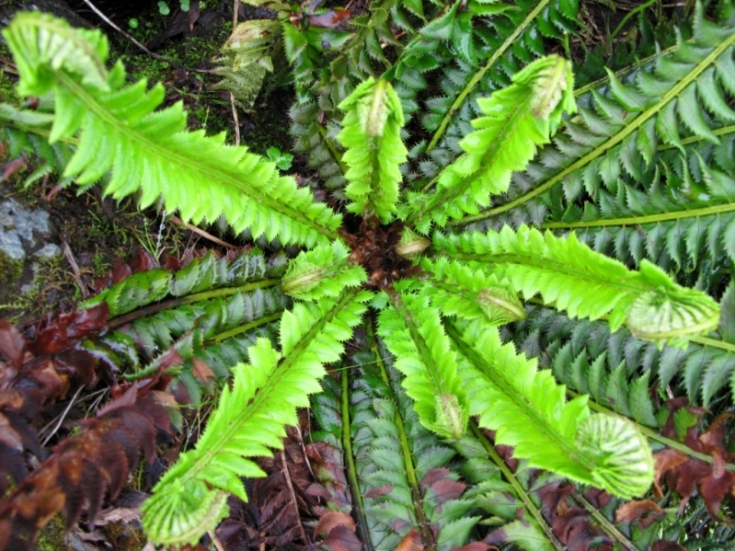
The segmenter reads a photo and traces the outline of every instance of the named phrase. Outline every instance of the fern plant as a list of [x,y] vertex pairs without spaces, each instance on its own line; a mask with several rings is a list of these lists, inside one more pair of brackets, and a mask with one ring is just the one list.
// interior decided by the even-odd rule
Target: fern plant
[[[157,300],[160,312],[139,322],[137,342],[159,351],[176,346],[185,360],[201,349],[223,377],[233,374],[200,440],[166,472],[143,507],[143,524],[152,541],[177,545],[195,542],[226,515],[228,494],[248,500],[242,478],[263,475],[254,459],[280,448],[285,426],[296,423],[296,408],[312,406],[324,439],[342,451],[356,498],[355,514],[373,548],[390,549],[414,533],[428,549],[450,549],[465,543],[488,511],[505,523],[505,538],[531,550],[560,548],[519,470],[511,473],[486,436],[494,431],[494,444],[512,446],[524,469],[541,469],[626,499],[646,494],[655,476],[649,440],[659,425],[647,392],[656,374],[658,386],[668,386],[680,364],[663,358],[691,353],[688,342],[714,347],[721,307],[705,290],[718,297],[730,269],[707,275],[701,266],[725,262],[732,169],[725,144],[730,130],[734,25],[708,23],[699,5],[690,38],[623,80],[615,76],[575,101],[572,63],[557,55],[544,56],[536,31],[555,37],[562,29],[574,33],[574,2],[541,2],[523,19],[515,10],[524,6],[458,2],[425,9],[419,1],[383,7],[409,31],[393,58],[338,57],[327,71],[309,52],[320,32],[283,22],[285,46],[303,96],[293,112],[303,138],[313,131],[308,94],[332,88],[318,99],[342,118],[317,129],[320,156],[326,149],[340,170],[343,213],[320,202],[267,159],[186,128],[181,105],[160,110],[164,88],[142,81],[127,85],[122,64],[106,69],[108,47],[102,33],[72,29],[63,21],[37,14],[20,14],[3,33],[18,63],[20,95],[53,98],[53,116],[16,129],[75,149],[62,174],[84,186],[105,176],[104,192],[118,199],[136,193],[142,207],[157,203],[195,223],[225,219],[234,230],[271,243],[304,247],[298,255],[267,268],[257,253],[229,266],[204,259],[182,272],[147,271],[102,293],[85,306],[107,302],[115,317]],[[477,81],[454,78],[443,100],[427,99],[429,115],[411,120],[429,83],[423,74],[440,66],[451,75],[453,59],[466,76],[484,60],[491,95],[474,94]],[[661,356],[660,366],[612,365],[599,348],[622,337]],[[573,340],[557,328],[552,345],[541,344],[540,327],[551,314],[569,322]],[[509,490],[528,516],[522,522],[492,503],[492,496]],[[629,405],[613,400],[614,382],[634,377]],[[435,134],[409,151],[406,135],[422,123]],[[598,339],[583,350],[573,331],[597,326]],[[480,43],[489,26],[506,30],[504,43]],[[703,392],[709,401],[725,380],[717,370]],[[363,32],[377,39],[390,30],[383,18]],[[425,54],[436,40],[444,53],[433,67]],[[352,63],[363,70],[359,84],[343,70]],[[540,365],[534,357],[541,350],[554,356]],[[698,371],[688,375],[696,398]],[[129,344],[132,337],[119,333],[109,337]],[[513,335],[530,357],[508,342]],[[346,356],[347,340],[359,351]],[[701,217],[717,220],[706,229]]]

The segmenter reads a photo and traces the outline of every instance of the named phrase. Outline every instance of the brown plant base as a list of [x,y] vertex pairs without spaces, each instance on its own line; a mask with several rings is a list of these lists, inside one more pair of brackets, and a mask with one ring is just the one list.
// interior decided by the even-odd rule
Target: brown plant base
[[352,217],[346,215],[346,228],[340,229],[340,234],[353,250],[349,258],[352,263],[362,265],[368,274],[368,280],[367,287],[373,289],[387,289],[392,288],[392,283],[399,280],[416,274],[418,270],[409,260],[400,256],[396,251],[404,226],[400,220],[385,226],[380,225],[378,220],[374,215],[363,218]]

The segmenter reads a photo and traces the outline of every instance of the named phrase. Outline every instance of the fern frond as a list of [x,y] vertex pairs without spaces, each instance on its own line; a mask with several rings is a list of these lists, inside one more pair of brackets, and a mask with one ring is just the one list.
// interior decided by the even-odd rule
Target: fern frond
[[21,69],[22,79],[18,89],[25,95],[40,95],[54,89],[56,104],[56,116],[49,141],[72,136],[81,129],[79,147],[66,168],[65,175],[74,176],[79,183],[94,182],[112,168],[112,176],[104,191],[118,199],[141,190],[140,202],[143,207],[151,205],[162,195],[167,212],[180,211],[183,219],[198,222],[203,220],[214,221],[222,214],[237,232],[249,228],[254,237],[264,235],[269,239],[279,238],[283,244],[298,243],[311,246],[335,237],[341,219],[325,205],[314,202],[308,190],[298,188],[293,178],[280,176],[274,164],[238,148],[223,145],[224,136],[205,137],[203,132],[185,132],[186,115],[179,104],[162,111],[152,112],[163,101],[163,88],[159,85],[147,92],[145,80],[124,88],[124,69],[120,63],[108,74],[104,69],[106,42],[100,33],[94,34],[95,49],[79,53],[64,44],[77,44],[82,38],[66,39],[75,32],[65,22],[38,14],[20,14],[4,33]]
[[[545,29],[554,29],[549,20],[559,21],[566,17],[573,21],[576,15],[576,2],[550,2],[546,0],[534,3],[521,0],[513,4],[492,5],[482,4],[470,9],[478,15],[486,9],[491,9],[493,16],[484,21],[482,26],[472,28],[462,34],[477,35],[474,39],[463,39],[470,44],[479,43],[473,49],[474,56],[462,55],[462,48],[454,48],[460,55],[455,66],[447,65],[444,82],[449,96],[454,100],[441,113],[441,120],[426,121],[425,126],[434,133],[427,147],[427,151],[433,150],[445,136],[446,127],[457,124],[457,115],[464,103],[474,101],[480,91],[488,93],[497,88],[506,86],[509,82],[501,80],[504,75],[518,72],[498,70],[497,64],[509,64],[514,57],[529,63],[533,58],[544,54],[544,48],[540,41],[539,25],[543,25]],[[546,19],[545,23],[536,22],[537,18]],[[559,8],[564,9],[565,15],[561,15]],[[478,62],[483,66],[477,71]],[[451,127],[448,134],[453,134]]]
[[53,115],[44,111],[33,111],[19,108],[2,102],[0,106],[0,142],[7,144],[7,155],[11,158],[17,158],[22,154],[39,158],[42,162],[31,174],[27,175],[23,182],[23,186],[29,186],[49,174],[56,173],[59,177],[57,184],[62,187],[66,187],[74,180],[70,177],[62,177],[63,170],[73,155],[76,140],[72,139],[63,142],[59,141],[52,144],[48,143],[49,129],[53,121]]
[[430,306],[428,297],[392,291],[386,295],[390,306],[382,311],[379,318],[379,333],[389,350],[396,356],[395,367],[406,377],[403,384],[407,393],[415,402],[415,408],[423,425],[443,437],[457,439],[463,435],[467,425],[469,405],[458,375],[455,354],[451,349],[449,341],[443,330],[438,309]]
[[[689,138],[693,137],[718,145],[721,140],[717,133],[732,117],[725,98],[731,97],[735,27],[730,23],[718,25],[706,21],[702,5],[697,2],[693,26],[693,38],[687,41],[678,33],[676,50],[670,56],[657,56],[652,70],[641,69],[628,78],[619,79],[612,74],[608,88],[579,99],[580,119],[569,122],[552,147],[547,147],[527,172],[514,180],[513,190],[501,204],[476,215],[468,216],[449,225],[477,223],[476,227],[499,226],[521,216],[542,222],[550,204],[554,204],[555,219],[586,192],[593,197],[603,186],[615,194],[620,179],[639,181],[645,193],[644,182],[651,182],[651,167],[656,166],[660,157],[661,144],[674,147],[687,156]],[[513,210],[513,219],[503,214]]]
[[[279,278],[285,271],[286,256],[276,254],[268,260],[255,248],[230,261],[225,258],[218,260],[210,253],[177,271],[157,269],[134,274],[82,304],[87,308],[106,302],[112,317],[108,323],[111,330],[90,345],[96,356],[119,368],[126,368],[125,377],[130,380],[140,379],[158,371],[162,366],[185,387],[193,404],[200,403],[203,389],[210,392],[215,380],[229,377],[231,366],[247,360],[247,349],[257,337],[275,338],[275,326],[283,310],[292,303],[278,288]],[[203,361],[212,372],[212,380],[203,380],[192,373],[196,361]],[[177,359],[175,364],[171,364],[172,353]]]
[[282,28],[281,23],[268,19],[263,20],[251,20],[239,23],[225,43],[222,48],[223,58],[218,60],[214,73],[224,78],[212,88],[228,90],[232,93],[237,104],[246,111],[250,110],[260,90],[267,72],[273,72],[274,68],[272,58],[276,44],[280,37]]
[[[342,352],[341,342],[349,339],[365,308],[362,303],[370,298],[370,293],[350,291],[334,302],[325,300],[318,305],[297,304],[293,311],[285,313],[281,322],[281,353],[275,350],[270,341],[262,339],[248,350],[250,364],[237,364],[232,390],[225,388],[218,407],[211,417],[195,449],[180,455],[179,459],[154,487],[154,494],[142,508],[144,527],[151,540],[168,544],[194,543],[208,529],[212,529],[227,511],[223,496],[230,492],[247,502],[247,496],[240,477],[265,476],[261,469],[248,457],[272,455],[269,448],[281,449],[284,425],[297,423],[296,408],[309,406],[308,396],[319,390],[319,380],[325,373],[323,365],[337,360]],[[203,512],[203,504],[211,503]]]
[[729,389],[731,402],[735,392],[734,359],[735,346],[723,340],[693,338],[686,350],[666,346],[660,350],[652,344],[646,345],[623,329],[611,335],[606,324],[571,320],[545,308],[530,306],[529,317],[516,327],[514,342],[528,354],[539,357],[541,367],[552,369],[557,379],[579,392],[590,394],[595,401],[644,425],[656,426],[650,415],[652,404],[648,395],[648,386],[655,386],[661,393],[670,387],[676,396],[686,394],[691,402],[709,407],[716,396]]
[[459,143],[466,153],[439,175],[436,192],[429,196],[409,196],[408,205],[401,211],[401,215],[423,233],[427,233],[433,221],[443,227],[449,218],[459,218],[489,204],[491,195],[507,191],[513,171],[523,169],[535,154],[537,146],[547,143],[561,120],[562,112],[573,113],[576,109],[573,98],[573,83],[570,63],[557,56],[550,56],[534,62],[515,75],[511,86],[496,92],[489,98],[479,99],[478,103],[484,116],[474,120],[471,125],[476,129]]
[[468,320],[483,318],[493,324],[502,324],[525,318],[525,311],[517,295],[507,281],[501,281],[494,275],[481,270],[473,270],[465,265],[440,257],[435,260],[425,259],[421,261],[422,268],[433,275],[433,279],[424,282],[422,292],[430,298],[432,304],[440,309],[444,315],[453,316]]
[[530,465],[551,470],[578,481],[599,486],[614,494],[629,497],[646,493],[653,479],[653,462],[647,442],[632,424],[622,418],[590,414],[586,397],[579,397],[565,404],[564,388],[556,384],[548,371],[537,371],[535,362],[518,355],[512,345],[503,345],[496,329],[488,327],[479,321],[469,322],[462,332],[448,328],[453,341],[467,361],[460,371],[471,405],[471,414],[479,416],[480,426],[496,431],[497,443],[514,446],[514,455],[529,459]]
[[[355,357],[358,363],[358,373],[353,379],[351,415],[355,457],[364,497],[368,530],[373,547],[379,551],[392,551],[412,529],[419,533],[424,544],[443,551],[447,551],[466,542],[468,532],[480,518],[469,514],[475,503],[475,498],[462,493],[462,486],[455,473],[445,467],[455,455],[453,450],[441,444],[435,435],[420,423],[411,401],[400,387],[400,376],[392,367],[387,353],[368,338],[366,346],[370,351]],[[450,499],[437,494],[432,487],[436,482],[450,487],[461,496]],[[369,325],[368,334],[373,334]]]
[[716,328],[719,318],[719,307],[710,297],[702,292],[683,288],[674,283],[668,275],[648,262],[641,263],[641,272],[632,272],[621,263],[594,252],[579,242],[573,234],[564,239],[523,226],[516,233],[507,226],[500,232],[476,233],[459,236],[444,236],[437,233],[434,237],[435,247],[450,258],[477,263],[509,281],[528,298],[540,293],[544,301],[566,311],[572,316],[596,319],[608,313],[611,330],[616,330],[625,322],[636,337],[662,343],[684,344],[687,337]]
[[367,275],[361,266],[354,265],[349,262],[349,256],[350,252],[341,240],[334,240],[330,247],[320,246],[310,251],[303,252],[289,264],[288,270],[281,281],[281,289],[287,294],[295,298],[303,300],[315,300],[325,296],[338,297],[346,287],[356,287],[367,280]]
[[404,122],[400,100],[390,84],[384,80],[376,81],[372,78],[357,87],[338,107],[347,113],[342,122],[342,129],[337,138],[347,150],[342,159],[349,168],[345,176],[349,183],[344,192],[350,202],[346,207],[350,212],[367,215],[374,213],[384,224],[390,222],[394,215],[398,196],[398,185],[402,178],[399,167],[407,160],[407,151],[401,139],[401,129]]

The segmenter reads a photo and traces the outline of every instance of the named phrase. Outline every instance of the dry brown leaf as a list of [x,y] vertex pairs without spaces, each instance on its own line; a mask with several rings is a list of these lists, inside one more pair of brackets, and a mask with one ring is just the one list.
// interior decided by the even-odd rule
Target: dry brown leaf
[[641,529],[645,529],[659,519],[665,516],[665,512],[658,504],[651,500],[633,500],[622,505],[616,512],[616,522],[631,522],[639,520],[638,524]]
[[205,361],[195,357],[191,359],[193,364],[192,373],[193,375],[205,383],[209,381],[210,379],[214,379],[215,375],[211,369]]
[[657,498],[661,498],[663,494],[660,483],[661,478],[665,475],[667,471],[674,469],[686,462],[688,458],[678,451],[670,449],[666,449],[654,454],[654,464],[655,476],[654,480],[655,490],[655,494]]
[[420,533],[415,529],[411,529],[401,541],[394,551],[424,551],[425,548],[421,540]]
[[330,511],[321,516],[314,530],[315,534],[321,537],[325,537],[329,536],[333,529],[339,526],[345,527],[354,533],[356,528],[353,518],[349,515],[342,512],[334,511]]
[[683,547],[675,542],[667,541],[663,540],[659,540],[650,546],[650,551],[688,551]]

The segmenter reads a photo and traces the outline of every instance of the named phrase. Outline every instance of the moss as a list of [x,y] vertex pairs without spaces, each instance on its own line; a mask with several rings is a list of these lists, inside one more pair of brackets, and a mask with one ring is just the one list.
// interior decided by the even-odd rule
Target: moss
[[141,529],[130,523],[120,522],[116,522],[105,525],[102,529],[111,544],[116,551],[140,551],[145,547],[147,540]]
[[38,551],[67,551],[72,549],[68,544],[66,540],[66,530],[64,518],[59,513],[53,517],[43,529],[39,532],[36,547]]
[[0,281],[3,281],[6,289],[16,286],[19,282],[22,276],[24,264],[22,260],[11,258],[8,254],[1,250],[0,251]]

